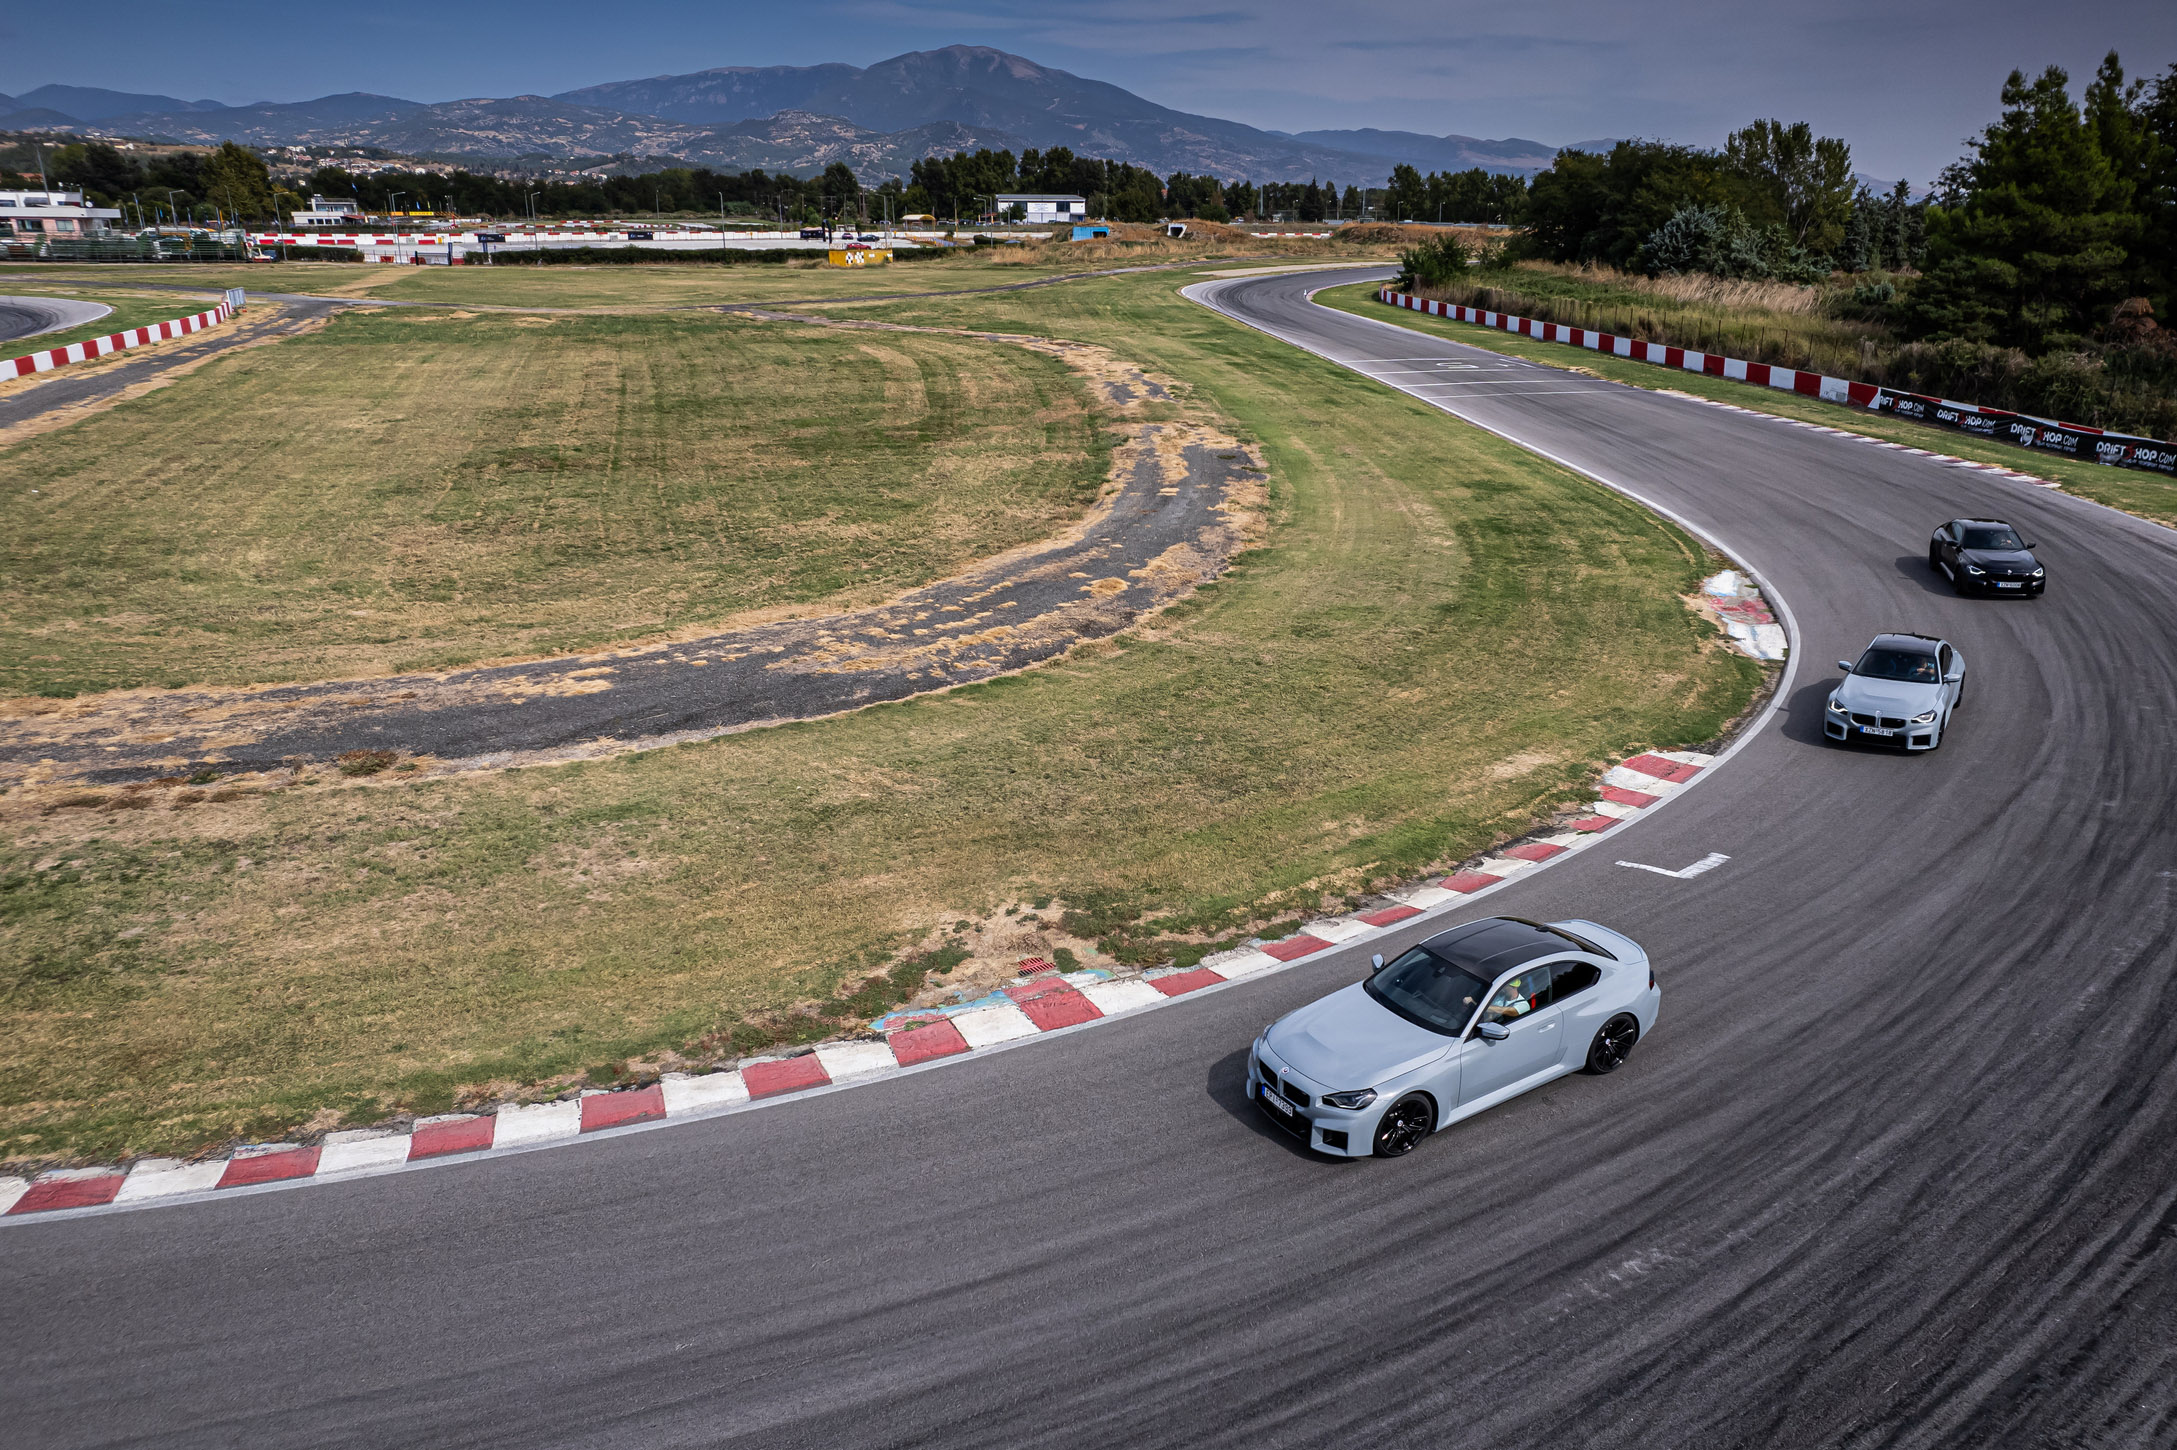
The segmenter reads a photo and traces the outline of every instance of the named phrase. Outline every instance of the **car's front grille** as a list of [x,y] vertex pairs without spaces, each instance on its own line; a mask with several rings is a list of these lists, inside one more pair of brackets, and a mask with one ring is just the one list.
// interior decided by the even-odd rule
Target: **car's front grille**
[[1850,717],[1855,724],[1862,726],[1875,726],[1894,729],[1901,728],[1907,723],[1903,718],[1872,715],[1855,712]]
[[1311,1105],[1311,1097],[1307,1092],[1280,1078],[1276,1070],[1265,1061],[1258,1059],[1257,1070],[1261,1078],[1270,1089],[1297,1106],[1306,1107]]

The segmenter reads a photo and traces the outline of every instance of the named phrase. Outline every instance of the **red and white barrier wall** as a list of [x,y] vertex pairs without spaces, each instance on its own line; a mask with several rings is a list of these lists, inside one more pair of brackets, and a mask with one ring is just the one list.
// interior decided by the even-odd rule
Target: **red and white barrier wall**
[[192,334],[227,320],[243,308],[242,289],[232,289],[217,307],[209,311],[0,361],[0,378],[21,377],[88,360],[130,348]]
[[1480,325],[1546,341],[1561,342],[1636,360],[1792,391],[1830,401],[1869,406],[1881,390],[1873,385],[1760,363],[1751,363],[1716,355],[1418,297],[1385,289],[1380,295],[1390,305]]
[[1784,367],[1746,361],[1409,295],[1384,287],[1380,298],[1391,306],[1678,369],[1737,380],[1910,419],[2024,447],[2119,466],[2177,475],[2177,447],[2167,442],[1948,400]]

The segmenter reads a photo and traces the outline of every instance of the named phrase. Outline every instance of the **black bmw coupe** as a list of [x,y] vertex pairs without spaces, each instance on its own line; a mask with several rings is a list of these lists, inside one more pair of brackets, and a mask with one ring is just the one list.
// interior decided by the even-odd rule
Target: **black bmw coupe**
[[1960,594],[2013,594],[2037,596],[2045,591],[2046,569],[2030,550],[2035,546],[2005,521],[1967,517],[1948,522],[1933,532],[1928,551],[1929,567],[1946,576]]

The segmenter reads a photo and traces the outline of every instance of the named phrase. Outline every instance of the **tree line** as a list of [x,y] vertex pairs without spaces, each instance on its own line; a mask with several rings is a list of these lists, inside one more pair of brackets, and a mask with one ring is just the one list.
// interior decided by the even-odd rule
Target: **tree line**
[[1624,141],[1606,153],[1566,152],[1534,180],[1526,201],[1523,254],[1560,262],[1599,262],[1652,274],[1685,272],[1813,283],[1834,273],[1904,273],[1865,292],[1887,304],[1884,320],[1913,340],[1967,342],[2039,355],[2147,333],[2141,322],[2169,315],[2177,280],[2177,64],[2153,80],[2129,80],[2113,51],[2076,100],[2067,73],[2051,65],[2033,80],[2014,70],[2002,86],[1999,114],[1921,199],[1902,181],[1880,194],[1854,181],[1849,148],[1842,139],[1814,136],[1807,125],[1757,120],[1714,151],[1650,141]]
[[1067,148],[977,151],[927,157],[912,163],[908,177],[866,188],[847,164],[835,161],[818,176],[687,167],[566,179],[509,178],[454,171],[359,170],[328,163],[302,179],[274,179],[258,154],[230,142],[209,153],[182,151],[143,158],[96,140],[59,147],[46,167],[54,183],[82,188],[95,205],[142,207],[144,222],[208,220],[214,215],[262,222],[303,208],[312,194],[355,202],[367,212],[427,210],[500,219],[552,215],[716,214],[794,222],[922,214],[969,222],[992,212],[995,196],[1008,193],[1079,194],[1093,216],[1134,223],[1189,217],[1215,222],[1287,219],[1310,224],[1363,218],[1518,223],[1528,194],[1526,180],[1476,169],[1423,176],[1410,166],[1397,167],[1387,188],[1324,181],[1260,183],[1178,171],[1163,177],[1130,163],[1077,155]]

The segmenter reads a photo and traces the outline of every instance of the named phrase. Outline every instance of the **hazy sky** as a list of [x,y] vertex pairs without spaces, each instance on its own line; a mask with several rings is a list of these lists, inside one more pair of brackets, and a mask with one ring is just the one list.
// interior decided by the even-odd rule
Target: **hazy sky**
[[1123,86],[1165,105],[1282,130],[1361,126],[1563,142],[1639,134],[1710,146],[1751,117],[1802,119],[1851,142],[1858,170],[1925,183],[1995,112],[2004,74],[2059,63],[2081,80],[2114,47],[2134,74],[2160,73],[2177,60],[2177,5],[2165,0],[1832,1],[1804,7],[1690,0],[1643,4],[1582,0],[1369,0],[1341,5],[1314,0],[1067,0],[799,0],[758,4],[661,0],[622,6],[550,0],[284,5],[265,10],[101,0],[87,5],[13,5],[0,18],[0,91],[15,95],[49,81],[226,101],[291,100],[356,89],[425,100],[554,92],[597,82],[731,65],[870,63],[900,52],[960,42],[998,46],[1042,63]]

